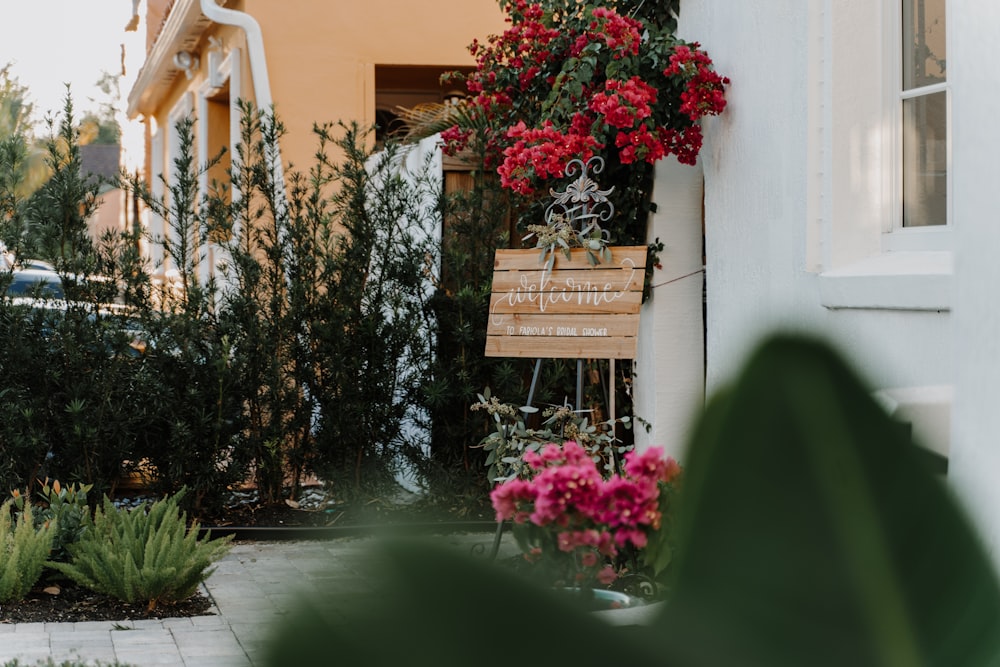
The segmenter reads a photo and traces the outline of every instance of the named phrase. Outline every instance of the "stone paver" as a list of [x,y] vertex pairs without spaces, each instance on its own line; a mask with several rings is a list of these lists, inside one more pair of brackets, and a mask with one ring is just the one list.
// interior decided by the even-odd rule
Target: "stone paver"
[[[206,582],[204,591],[214,603],[213,615],[148,621],[0,624],[0,665],[17,658],[23,667],[27,667],[51,657],[57,663],[66,660],[109,663],[119,662],[141,667],[257,667],[262,659],[262,649],[275,626],[294,605],[299,592],[309,591],[321,581],[324,588],[334,587],[345,599],[377,592],[376,582],[367,581],[360,575],[368,541],[364,538],[342,538],[319,542],[273,542],[235,544]],[[471,549],[473,544],[491,545],[492,534],[447,535],[438,538],[460,549]],[[515,548],[505,540],[506,549]]]

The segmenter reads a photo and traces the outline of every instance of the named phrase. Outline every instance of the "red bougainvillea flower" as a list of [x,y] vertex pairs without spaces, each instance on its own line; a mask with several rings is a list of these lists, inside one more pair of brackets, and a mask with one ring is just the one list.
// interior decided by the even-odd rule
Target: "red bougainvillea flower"
[[[595,154],[624,165],[643,162],[652,164],[672,154],[682,163],[695,164],[702,145],[701,118],[721,113],[726,108],[725,89],[730,80],[714,71],[711,59],[698,43],[681,43],[668,24],[653,12],[638,12],[625,17],[613,8],[588,6],[568,15],[560,2],[515,0],[502,2],[510,26],[500,34],[470,45],[477,69],[463,78],[470,94],[466,107],[487,167],[498,171],[502,186],[530,198],[551,178],[564,176],[564,167],[571,158],[586,161]],[[443,136],[446,151],[453,154],[471,143],[474,135],[453,129]]]
[[551,122],[547,122],[540,128],[527,128],[522,121],[507,130],[506,138],[513,140],[513,144],[504,149],[502,162],[497,171],[501,178],[501,185],[522,194],[530,194],[534,191],[533,179],[561,175],[569,161],[576,159],[587,160],[602,147],[592,135],[563,133],[555,129]]

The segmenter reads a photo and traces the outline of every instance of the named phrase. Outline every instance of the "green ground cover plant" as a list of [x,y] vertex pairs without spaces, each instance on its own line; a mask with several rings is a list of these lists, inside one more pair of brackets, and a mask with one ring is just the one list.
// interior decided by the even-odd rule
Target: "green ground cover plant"
[[6,500],[0,507],[0,602],[22,599],[40,577],[51,547],[55,528],[54,524],[46,524],[36,527],[30,503],[25,503],[15,518],[12,511],[13,500]]
[[180,494],[129,510],[118,509],[107,498],[94,514],[93,525],[75,542],[67,546],[70,556],[69,562],[48,561],[47,566],[65,575],[78,584],[127,602],[143,602],[151,612],[159,604],[182,600],[193,595],[199,584],[212,573],[212,563],[228,552],[232,536],[221,538],[199,537],[198,524],[188,525],[186,514],[178,509]]
[[[36,490],[39,501],[28,516],[32,516],[36,528],[49,527],[53,534],[48,560],[68,560],[67,546],[79,540],[92,523],[92,509],[89,504],[87,495],[93,486],[72,484],[64,486],[57,480],[44,479]],[[27,494],[16,489],[12,494],[13,508],[22,515],[30,505]]]

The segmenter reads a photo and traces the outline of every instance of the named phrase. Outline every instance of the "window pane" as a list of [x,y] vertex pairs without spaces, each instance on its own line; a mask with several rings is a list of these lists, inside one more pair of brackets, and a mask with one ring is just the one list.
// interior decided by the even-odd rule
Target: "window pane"
[[945,0],[903,0],[903,89],[908,90],[945,81],[946,61]]
[[941,92],[903,100],[903,227],[909,227],[947,224],[947,117],[946,92]]

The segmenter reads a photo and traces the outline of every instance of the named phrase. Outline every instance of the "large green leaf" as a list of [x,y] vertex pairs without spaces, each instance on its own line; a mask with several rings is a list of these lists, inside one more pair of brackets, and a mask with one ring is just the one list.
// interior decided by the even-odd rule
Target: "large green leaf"
[[381,542],[370,555],[372,589],[353,596],[343,594],[343,582],[302,602],[297,612],[286,619],[276,641],[269,646],[266,665],[363,665],[367,667],[469,667],[509,667],[513,665],[653,665],[652,654],[644,651],[645,643],[630,640],[632,629],[613,628],[573,605],[566,595],[541,589],[485,560],[418,541],[391,541]]
[[476,666],[541,665],[799,666],[928,665],[955,667],[1000,664],[1000,597],[995,575],[966,519],[904,430],[885,415],[856,376],[825,345],[793,338],[776,338],[761,347],[731,389],[715,397],[701,419],[688,454],[677,525],[671,600],[648,627],[611,628],[564,601],[481,561],[424,545],[391,543],[379,552],[373,589],[350,600],[336,587],[307,602],[290,618],[269,652],[269,664],[327,664]]
[[762,345],[732,389],[715,398],[702,419],[687,459],[684,496],[680,510],[673,596],[662,626],[667,650],[682,665],[1000,665],[1000,598],[993,569],[941,478],[929,472],[926,461],[901,428],[883,413],[860,380],[825,345],[793,338],[776,338]]

